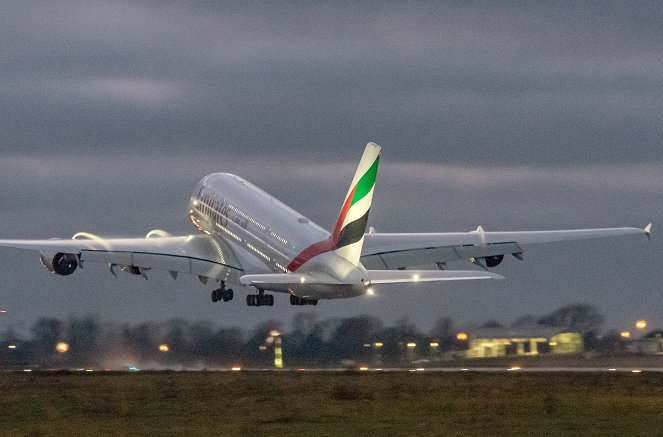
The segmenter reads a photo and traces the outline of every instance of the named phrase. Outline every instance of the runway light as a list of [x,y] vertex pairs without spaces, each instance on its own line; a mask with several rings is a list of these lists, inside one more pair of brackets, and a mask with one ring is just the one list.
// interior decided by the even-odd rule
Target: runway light
[[274,330],[270,331],[269,335],[273,337],[277,337],[281,335],[279,331],[277,330]]
[[169,346],[166,344],[162,344],[158,346],[159,351],[164,352],[169,352]]
[[260,351],[264,351],[267,350],[267,346],[265,345],[260,345],[259,348]]
[[18,347],[15,345],[8,345],[8,347],[7,345],[8,349],[15,349]]
[[513,366],[510,368],[506,370],[510,371],[514,371],[521,370],[521,367],[519,366]]
[[60,342],[56,344],[55,350],[60,353],[66,353],[69,349],[69,344],[65,342]]
[[636,323],[636,328],[639,329],[645,329],[647,326],[647,322],[644,320],[638,320]]
[[92,373],[90,372],[94,372],[94,370],[92,369],[85,369],[85,372]]
[[439,343],[437,342],[431,342],[430,345],[431,348],[435,348],[439,347]]
[[459,332],[458,334],[457,332],[456,339],[459,341],[466,341],[468,338],[468,334],[464,332]]
[[407,347],[410,348],[416,348],[416,343],[414,342],[409,342],[408,344],[407,342]]
[[0,314],[6,314],[7,312],[7,310],[0,310]]
[[622,331],[620,334],[621,337],[624,338],[630,338],[631,335],[629,331]]
[[374,345],[376,348],[379,348],[383,346],[383,343],[381,342],[375,342]]
[[634,369],[630,372],[635,373],[640,373],[643,371],[638,369]]
[[368,371],[369,368],[366,366],[362,366],[358,369],[361,371]]
[[239,366],[234,366],[230,369],[233,371],[240,371],[241,369],[241,367]]

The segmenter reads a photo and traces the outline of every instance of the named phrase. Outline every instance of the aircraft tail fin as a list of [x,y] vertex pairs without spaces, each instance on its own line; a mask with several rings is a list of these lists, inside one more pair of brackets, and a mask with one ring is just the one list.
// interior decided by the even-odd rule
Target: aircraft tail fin
[[354,266],[359,266],[365,231],[372,199],[381,149],[377,144],[370,142],[366,147],[344,202],[335,226],[329,238],[311,245],[294,258],[288,266],[289,272],[295,272],[307,261],[323,253],[332,251],[351,262]]
[[372,200],[381,151],[381,147],[375,143],[369,142],[366,147],[347,194],[331,237],[334,243],[336,253],[358,266],[361,254],[367,222]]

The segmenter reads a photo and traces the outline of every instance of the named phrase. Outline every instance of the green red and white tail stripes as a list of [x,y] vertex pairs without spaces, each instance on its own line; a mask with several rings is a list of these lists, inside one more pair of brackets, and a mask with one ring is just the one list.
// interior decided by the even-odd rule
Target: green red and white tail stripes
[[289,265],[288,269],[294,272],[303,264],[310,259],[322,253],[334,251],[355,265],[359,265],[364,236],[373,195],[380,155],[381,147],[374,143],[368,143],[366,147],[344,202],[334,229],[329,239],[313,244],[300,253]]

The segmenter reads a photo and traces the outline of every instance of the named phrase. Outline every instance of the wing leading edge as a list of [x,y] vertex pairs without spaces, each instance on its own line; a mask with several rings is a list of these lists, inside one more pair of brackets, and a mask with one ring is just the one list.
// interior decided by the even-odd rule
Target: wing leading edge
[[366,233],[361,261],[366,268],[379,269],[399,269],[436,263],[490,257],[511,254],[521,258],[523,251],[522,246],[558,242],[632,235],[651,235],[651,223],[643,229],[630,227],[569,230],[506,232],[485,232],[480,226],[476,231],[461,233]]

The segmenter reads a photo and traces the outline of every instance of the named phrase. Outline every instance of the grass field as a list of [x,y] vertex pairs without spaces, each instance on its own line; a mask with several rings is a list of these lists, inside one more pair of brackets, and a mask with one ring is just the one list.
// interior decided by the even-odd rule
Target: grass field
[[0,435],[244,435],[251,436],[274,435],[568,435],[663,435],[663,374],[646,373],[532,374],[514,372],[489,374],[468,372],[453,373],[399,372],[298,373],[248,372],[148,372],[99,374],[17,373],[0,373]]

